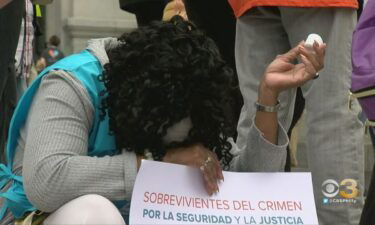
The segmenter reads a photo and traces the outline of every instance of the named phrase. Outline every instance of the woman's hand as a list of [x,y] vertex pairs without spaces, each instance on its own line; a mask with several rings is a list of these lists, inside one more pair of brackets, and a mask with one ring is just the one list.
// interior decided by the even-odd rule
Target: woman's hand
[[[273,62],[268,66],[260,83],[258,93],[258,103],[268,106],[275,106],[278,102],[278,95],[284,90],[300,86],[315,77],[319,70],[323,69],[326,45],[324,44],[319,45],[315,42],[313,46],[314,51],[310,52],[303,47],[304,42],[301,42],[298,46],[292,49],[288,52],[282,55],[277,56]],[[256,111],[255,124],[262,134],[265,139],[274,144],[277,144],[278,132],[278,120],[276,112],[270,112]],[[302,63],[296,64],[292,64],[298,57]]]
[[[280,92],[287,89],[297,87],[302,85],[308,81],[314,78],[318,72],[324,67],[324,59],[326,44],[319,45],[316,41],[313,45],[314,51],[309,51],[303,46],[305,42],[301,42],[299,45],[292,49],[288,52],[282,55],[277,56],[273,62],[268,66],[266,70],[262,81],[260,85],[260,88],[273,94],[277,97]],[[297,64],[292,64],[298,57],[301,63]]]
[[193,167],[198,168],[202,171],[202,174],[204,179],[205,187],[209,195],[211,195],[219,191],[218,182],[224,179],[221,167],[219,162],[215,153],[206,148],[201,144],[197,144],[187,147],[176,148],[168,150],[167,153],[163,159],[164,162],[174,163]]

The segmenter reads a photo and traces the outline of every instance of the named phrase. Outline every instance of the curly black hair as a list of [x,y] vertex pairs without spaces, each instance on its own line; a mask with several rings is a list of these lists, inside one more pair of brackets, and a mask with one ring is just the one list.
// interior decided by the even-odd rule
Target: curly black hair
[[[122,35],[119,39],[121,44],[117,47],[108,51],[109,63],[104,66],[105,70],[103,77],[108,96],[103,99],[104,109],[108,110],[110,130],[115,136],[117,147],[143,155],[147,149],[157,161],[162,159],[168,148],[186,146],[199,142],[216,153],[224,168],[228,168],[232,157],[230,153],[231,145],[227,140],[230,132],[230,126],[224,113],[223,106],[229,99],[229,92],[232,81],[233,72],[222,59],[214,42],[195,27],[192,23],[185,21],[180,16],[176,16],[168,22],[155,21],[148,26],[141,27],[130,33]],[[192,126],[185,141],[178,143],[163,143],[162,139],[166,134],[168,128],[187,117],[191,118]]]

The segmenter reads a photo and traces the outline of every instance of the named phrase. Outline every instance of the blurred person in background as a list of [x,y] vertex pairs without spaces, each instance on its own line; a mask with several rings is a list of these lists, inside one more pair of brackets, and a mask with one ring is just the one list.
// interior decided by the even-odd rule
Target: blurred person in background
[[0,79],[0,135],[0,162],[5,162],[5,146],[8,135],[9,125],[13,112],[19,98],[27,87],[27,81],[30,77],[31,66],[33,61],[33,55],[34,33],[36,24],[34,11],[35,7],[31,4],[49,4],[53,0],[0,0]]
[[64,54],[59,48],[60,43],[60,39],[58,36],[54,35],[49,38],[49,39],[47,48],[43,50],[43,51],[40,58],[36,63],[36,67],[39,72],[43,70],[44,68],[49,66],[55,63],[61,59],[64,58]]
[[34,20],[34,8],[31,0],[25,0],[25,14],[22,21],[21,27],[17,49],[15,57],[15,62],[17,85],[17,96],[19,100],[23,93],[26,89],[28,85],[28,79],[30,78],[31,70],[33,63],[34,38],[35,30],[33,22]]
[[5,162],[5,146],[8,135],[8,131],[10,120],[17,102],[16,72],[15,63],[15,56],[21,28],[22,20],[25,10],[25,0],[0,0],[0,73],[0,135],[0,161]]
[[[353,66],[351,90],[354,97],[358,99],[363,109],[364,114],[368,118],[366,122],[369,126],[370,134],[373,135],[375,128],[375,0],[369,0],[364,8],[358,24],[354,32],[352,48],[352,62]],[[370,184],[361,218],[360,225],[371,225],[375,224],[375,174],[373,168],[372,177]]]

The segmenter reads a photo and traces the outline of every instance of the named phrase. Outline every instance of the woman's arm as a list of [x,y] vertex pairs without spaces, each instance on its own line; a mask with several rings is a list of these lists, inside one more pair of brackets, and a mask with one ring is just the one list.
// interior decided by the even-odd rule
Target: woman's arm
[[[286,156],[286,148],[288,144],[288,138],[285,130],[278,122],[277,111],[273,112],[268,112],[257,110],[254,121],[251,126],[245,149],[237,149],[235,145],[232,152],[235,156],[232,162],[231,169],[235,171],[282,171],[284,167]],[[275,59],[267,68],[260,83],[258,91],[258,103],[268,106],[275,106],[278,102],[278,96],[284,90],[300,86],[314,78],[317,72],[323,68],[325,49],[325,44],[320,45],[314,44],[314,48],[315,52],[308,52],[303,46],[303,41],[298,46],[292,49],[288,52],[282,55],[277,56]],[[302,63],[294,65],[293,63],[298,57]]]
[[65,203],[79,196],[87,194],[96,194],[101,195],[111,200],[123,200],[131,196],[137,169],[137,161],[134,153],[125,152],[121,155],[102,157],[87,157],[89,134],[93,120],[93,114],[94,110],[86,90],[82,87],[78,81],[68,74],[60,72],[56,72],[45,76],[34,98],[26,123],[27,133],[23,166],[23,174],[25,191],[30,201],[41,211],[52,212]]
[[[324,58],[326,45],[324,44],[319,45],[315,42],[313,47],[315,51],[308,51],[303,46],[304,42],[301,42],[299,45],[282,55],[277,56],[273,62],[268,66],[259,85],[258,98],[258,102],[263,105],[272,106],[276,105],[279,94],[284,90],[301,86],[315,77],[316,73],[322,69],[324,64]],[[265,138],[272,143],[277,144],[277,133],[278,131],[277,112],[272,112],[274,113],[260,111],[258,110],[256,114],[255,124],[260,130]],[[302,62],[296,65],[292,63],[298,59]]]
[[[277,111],[271,112],[257,111],[255,117],[251,123],[246,146],[244,149],[238,149],[236,144],[231,140],[233,148],[231,152],[234,156],[231,165],[231,170],[236,171],[250,171],[254,172],[259,171],[265,172],[270,171],[281,171],[284,167],[286,156],[286,148],[288,144],[288,138],[285,129],[279,124],[277,116]],[[314,78],[317,72],[323,67],[324,55],[326,46],[323,44],[319,46],[314,44],[315,53],[308,52],[302,47],[303,41],[297,46],[286,53],[277,57],[267,68],[260,83],[258,91],[258,103],[267,106],[274,106],[277,104],[279,93],[286,89],[293,88],[300,86]],[[183,151],[173,151],[168,153],[165,161],[199,167],[204,164],[208,157],[213,157],[211,152],[203,146],[197,145],[190,149],[185,147]],[[218,162],[215,160],[209,164],[211,169],[202,171],[205,178],[206,188],[210,195],[218,189],[217,183],[222,177],[220,168],[218,172]],[[291,63],[299,57],[302,63],[296,65]],[[188,157],[192,154],[193,152],[195,157]]]

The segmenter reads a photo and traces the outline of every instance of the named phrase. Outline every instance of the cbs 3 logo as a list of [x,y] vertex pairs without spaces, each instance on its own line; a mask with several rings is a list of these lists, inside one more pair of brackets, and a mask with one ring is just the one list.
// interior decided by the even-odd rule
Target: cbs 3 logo
[[322,187],[322,192],[324,196],[328,198],[332,198],[336,196],[339,193],[341,197],[346,198],[355,198],[358,194],[357,182],[353,179],[346,179],[342,180],[339,185],[335,180],[332,179],[328,179],[323,182]]

